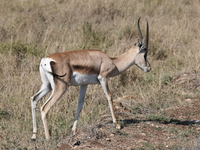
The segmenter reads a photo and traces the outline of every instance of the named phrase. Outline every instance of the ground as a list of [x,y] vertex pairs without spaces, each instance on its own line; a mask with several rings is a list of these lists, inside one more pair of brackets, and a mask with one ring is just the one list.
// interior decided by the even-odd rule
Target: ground
[[[103,149],[101,150],[114,149],[130,150],[137,149],[200,149],[199,139],[198,139],[200,132],[200,121],[198,120],[200,117],[200,102],[199,104],[200,98],[188,99],[183,100],[181,104],[177,107],[164,109],[159,115],[155,110],[152,110],[141,108],[139,103],[134,100],[134,97],[127,96],[115,102],[115,110],[120,121],[123,126],[121,130],[116,129],[112,121],[109,110],[105,111],[105,114],[99,119],[94,121],[90,126],[84,127],[78,131],[76,135],[72,136],[67,136],[64,138],[62,138],[57,146],[54,150],[67,150],[73,149],[82,150]],[[138,107],[130,108],[130,103],[133,103]]]

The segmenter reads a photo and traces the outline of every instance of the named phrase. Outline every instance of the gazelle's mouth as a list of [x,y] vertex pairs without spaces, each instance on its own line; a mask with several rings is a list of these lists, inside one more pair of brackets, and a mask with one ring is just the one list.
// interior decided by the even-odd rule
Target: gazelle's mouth
[[144,67],[143,67],[138,64],[135,65],[145,72],[150,72],[151,68],[150,66]]
[[144,70],[144,72],[150,72],[151,68],[150,67],[146,67],[142,70]]

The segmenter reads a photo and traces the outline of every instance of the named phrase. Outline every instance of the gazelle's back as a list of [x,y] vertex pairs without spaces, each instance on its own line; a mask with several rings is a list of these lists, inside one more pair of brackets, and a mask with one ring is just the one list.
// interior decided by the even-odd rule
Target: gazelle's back
[[[88,84],[94,84],[99,83],[97,79],[96,80],[97,76],[105,74],[106,73],[101,73],[101,70],[106,70],[110,71],[111,70],[115,67],[112,61],[113,60],[101,51],[99,50],[75,50],[66,52],[61,53],[57,53],[49,56],[46,58],[53,60],[49,63],[51,63],[52,72],[56,74],[61,75],[66,74],[66,77],[63,79],[73,85],[77,85]],[[81,78],[88,79],[83,81],[82,82]],[[87,80],[91,77],[91,81]]]

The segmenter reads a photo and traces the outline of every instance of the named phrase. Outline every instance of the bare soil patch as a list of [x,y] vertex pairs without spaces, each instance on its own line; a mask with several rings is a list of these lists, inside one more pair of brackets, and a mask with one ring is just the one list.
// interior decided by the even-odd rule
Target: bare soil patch
[[200,98],[183,100],[182,104],[178,107],[170,108],[163,110],[161,113],[154,110],[142,109],[139,107],[137,107],[137,113],[135,114],[136,109],[132,109],[127,105],[130,103],[139,104],[129,97],[128,95],[124,100],[115,102],[115,108],[119,119],[123,127],[121,130],[115,129],[115,126],[112,122],[112,118],[108,109],[105,113],[99,120],[95,120],[90,126],[84,127],[78,131],[78,133],[74,136],[68,136],[62,139],[54,150],[76,149],[80,150],[84,149],[100,149],[104,150],[109,149],[120,149],[124,150],[139,149],[196,149],[200,148],[198,144],[200,131],[200,121],[198,120],[200,117]]

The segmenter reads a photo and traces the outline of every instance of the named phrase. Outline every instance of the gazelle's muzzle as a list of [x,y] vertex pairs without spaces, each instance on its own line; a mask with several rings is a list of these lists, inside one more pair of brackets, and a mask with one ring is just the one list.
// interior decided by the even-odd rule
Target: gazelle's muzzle
[[137,66],[145,72],[149,72],[151,69],[151,67],[149,63],[147,61],[145,65],[140,63],[136,63],[136,67]]
[[151,67],[146,67],[144,68],[143,69],[144,72],[149,72],[151,69]]
[[149,72],[151,69],[151,67],[148,61],[147,60],[147,64],[144,68],[143,66],[143,71],[145,72]]

